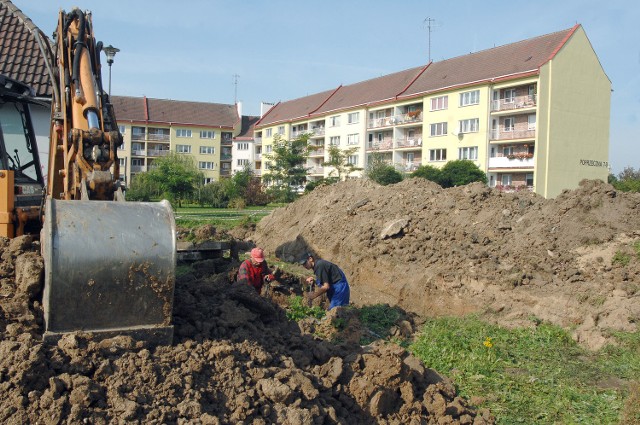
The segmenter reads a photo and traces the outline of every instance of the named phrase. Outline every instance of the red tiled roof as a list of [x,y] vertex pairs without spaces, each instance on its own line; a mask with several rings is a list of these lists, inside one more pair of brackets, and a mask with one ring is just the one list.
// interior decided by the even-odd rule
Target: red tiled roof
[[[337,90],[324,92],[293,100],[282,102],[273,107],[265,117],[255,125],[259,128],[277,123],[296,120],[306,117],[357,107],[370,106],[392,100],[408,98],[442,90],[507,78],[517,78],[529,74],[537,74],[541,66],[551,59],[580,25],[573,28],[509,44],[399,72],[346,86],[340,86]],[[308,106],[315,103],[320,105],[315,109]],[[323,98],[322,105],[318,102]]]
[[9,0],[0,0],[0,73],[31,86],[38,97],[51,97],[51,83],[42,53],[35,34],[39,34],[43,43],[51,43],[48,39],[28,17]]
[[236,105],[199,102],[182,101],[141,97],[115,96],[111,98],[116,118],[120,121],[147,122],[188,125],[210,127],[232,128],[239,120]]

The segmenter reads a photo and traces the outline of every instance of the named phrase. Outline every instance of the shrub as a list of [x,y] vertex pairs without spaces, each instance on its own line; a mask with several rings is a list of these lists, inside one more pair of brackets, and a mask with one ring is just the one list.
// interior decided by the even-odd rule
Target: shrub
[[422,165],[416,169],[409,177],[420,177],[432,181],[436,183],[441,184],[442,175],[441,170],[435,167],[428,165]]
[[474,182],[481,182],[485,184],[487,183],[487,178],[485,173],[476,166],[474,162],[469,160],[455,160],[447,163],[441,170],[441,186],[445,187],[445,188],[465,185]]
[[398,171],[391,165],[383,165],[369,171],[367,177],[381,185],[387,185],[397,183],[403,180],[402,174]]

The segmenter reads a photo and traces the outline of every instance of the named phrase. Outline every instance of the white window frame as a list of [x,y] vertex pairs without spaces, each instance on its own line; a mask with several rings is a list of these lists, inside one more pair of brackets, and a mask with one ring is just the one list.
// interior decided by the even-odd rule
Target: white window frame
[[443,148],[439,148],[441,149],[430,149],[429,152],[429,161],[431,162],[446,161],[446,152],[447,150]]
[[339,146],[340,144],[340,136],[331,136],[330,139],[330,143],[329,141],[330,146]]
[[285,126],[278,126],[277,133],[277,134],[282,135],[286,134],[285,133]]
[[515,102],[516,94],[516,90],[513,88],[509,89],[505,89],[504,94],[504,103],[513,103]]
[[476,146],[472,147],[462,147],[458,149],[458,159],[461,160],[466,160],[477,161],[478,157],[478,148],[479,147]]
[[207,155],[215,154],[215,147],[211,146],[200,146],[199,151],[200,154]]
[[436,123],[430,124],[430,137],[434,137],[447,135],[448,129],[448,123],[446,122],[439,122],[441,123]]
[[359,112],[353,112],[348,114],[348,124],[355,124],[359,123]]
[[528,130],[536,130],[536,118],[537,118],[535,114],[529,114],[528,117]]
[[241,167],[245,167],[244,166],[249,164],[249,159],[237,159],[237,165]]
[[473,119],[459,120],[459,133],[467,133],[478,132],[479,130],[479,121],[478,117]]
[[444,110],[448,109],[448,95],[444,95],[446,96],[442,96],[431,98],[430,101],[430,111],[433,111]]
[[267,128],[265,131],[265,137],[272,137],[272,128]]
[[198,164],[198,168],[204,170],[214,170],[215,168],[215,163],[212,161],[199,161]]
[[238,143],[237,145],[237,149],[240,150],[249,150],[249,144],[248,142],[244,142],[242,143]]
[[503,131],[506,132],[513,132],[515,129],[515,117],[505,117],[503,123]]
[[127,134],[126,133],[126,126],[124,125],[120,125],[118,126],[119,132],[123,135]]
[[329,127],[336,127],[340,126],[340,115],[336,115],[336,116],[329,117]]
[[[534,184],[534,174],[532,173],[527,173],[525,176],[525,182],[527,186],[533,186]],[[529,184],[529,181],[531,181],[531,184]]]
[[347,145],[358,145],[359,143],[359,133],[355,133],[353,134],[348,134],[347,137]]
[[359,155],[349,155],[348,159],[347,160],[348,163],[355,166],[358,166],[359,159]]
[[468,106],[473,105],[479,104],[480,90],[475,90],[471,91],[460,93],[460,107]]
[[191,145],[177,144],[176,147],[176,153],[183,154],[187,154],[191,153],[192,148]]
[[132,167],[137,166],[144,166],[144,159],[140,158],[132,158],[131,161],[131,165]]
[[191,138],[192,136],[192,130],[190,129],[176,129],[176,137],[187,138]]
[[214,139],[215,137],[215,131],[209,130],[204,130],[200,131],[200,138],[203,139]]
[[512,175],[510,174],[502,174],[500,180],[500,184],[503,186],[511,186],[513,181],[512,179]]

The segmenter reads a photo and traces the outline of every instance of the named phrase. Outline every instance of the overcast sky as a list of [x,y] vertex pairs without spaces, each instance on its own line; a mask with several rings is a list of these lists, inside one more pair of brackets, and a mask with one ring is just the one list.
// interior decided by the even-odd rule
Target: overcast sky
[[[437,61],[570,28],[577,23],[582,25],[612,84],[610,143],[610,162],[615,175],[628,166],[640,169],[640,5],[637,0],[510,0],[389,1],[367,0],[140,0],[11,0],[49,36],[54,32],[60,8],[68,12],[75,6],[92,11],[95,38],[119,48],[112,69],[112,94],[233,104],[235,100],[242,101],[244,115],[258,115],[260,102],[284,101],[426,64],[430,58]],[[106,84],[109,75],[102,75]]]

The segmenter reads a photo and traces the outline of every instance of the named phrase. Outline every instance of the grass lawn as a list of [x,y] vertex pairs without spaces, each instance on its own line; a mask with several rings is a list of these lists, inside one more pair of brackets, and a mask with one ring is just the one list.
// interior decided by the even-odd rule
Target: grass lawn
[[222,229],[228,230],[239,225],[244,225],[252,223],[256,223],[263,217],[267,215],[274,209],[281,205],[271,204],[264,207],[248,207],[244,209],[212,208],[197,206],[185,206],[175,209],[176,224],[181,227],[193,228],[206,224],[210,224]]

